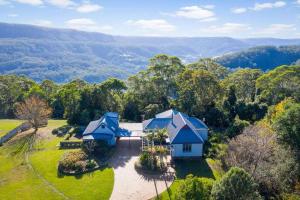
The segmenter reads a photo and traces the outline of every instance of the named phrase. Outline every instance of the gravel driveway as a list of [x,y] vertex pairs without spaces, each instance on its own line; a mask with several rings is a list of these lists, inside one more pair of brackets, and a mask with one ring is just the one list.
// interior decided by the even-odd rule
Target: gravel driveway
[[141,139],[137,138],[131,138],[130,140],[127,138],[123,138],[117,142],[116,151],[110,161],[111,166],[114,168],[114,176],[115,178],[114,183],[114,187],[110,200],[145,200],[149,199],[166,190],[168,185],[169,187],[173,180],[172,176],[168,176],[166,175],[162,176],[154,175],[144,175],[137,173],[134,167],[135,160],[137,161],[140,151],[141,143]]

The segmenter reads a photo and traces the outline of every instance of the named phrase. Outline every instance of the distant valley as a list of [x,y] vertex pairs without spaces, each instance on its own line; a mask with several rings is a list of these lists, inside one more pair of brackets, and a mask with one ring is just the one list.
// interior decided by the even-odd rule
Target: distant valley
[[46,79],[50,79],[60,83],[67,82],[75,78],[80,78],[90,82],[100,82],[109,77],[115,77],[123,79],[137,72],[146,68],[148,59],[157,54],[167,54],[180,57],[184,63],[194,62],[203,57],[216,57],[217,61],[227,67],[233,68],[240,67],[258,67],[264,70],[267,70],[283,64],[291,64],[297,62],[300,58],[300,39],[282,39],[266,38],[244,39],[236,39],[225,37],[168,38],[164,37],[136,37],[114,36],[105,34],[84,32],[67,29],[56,29],[27,25],[0,23],[0,74],[12,74],[25,75],[30,77],[37,81]]

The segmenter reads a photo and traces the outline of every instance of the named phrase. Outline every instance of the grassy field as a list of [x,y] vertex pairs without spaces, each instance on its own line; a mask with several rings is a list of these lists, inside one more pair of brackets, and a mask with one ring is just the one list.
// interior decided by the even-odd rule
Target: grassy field
[[11,130],[15,128],[21,124],[23,122],[20,120],[0,119],[0,137],[1,137]]
[[159,200],[170,200],[174,199],[175,192],[179,190],[179,187],[181,182],[188,174],[192,174],[195,176],[204,178],[208,178],[216,180],[220,178],[224,172],[223,171],[220,167],[220,163],[217,161],[210,159],[204,159],[206,160],[196,161],[190,161],[186,160],[179,161],[175,163],[176,177],[177,177],[170,187],[169,190],[164,192],[159,196]]
[[31,200],[38,199],[99,199],[104,200],[110,197],[113,187],[114,174],[112,168],[107,168],[77,177],[71,176],[62,176],[57,173],[57,165],[59,160],[64,153],[71,150],[59,150],[56,146],[62,138],[55,137],[51,133],[52,129],[66,124],[66,122],[61,120],[50,120],[48,126],[40,130],[39,132],[43,132],[41,141],[37,145],[35,151],[30,154],[29,159],[29,166],[23,156],[13,157],[9,155],[9,148],[3,147],[0,148],[0,199],[29,199]]

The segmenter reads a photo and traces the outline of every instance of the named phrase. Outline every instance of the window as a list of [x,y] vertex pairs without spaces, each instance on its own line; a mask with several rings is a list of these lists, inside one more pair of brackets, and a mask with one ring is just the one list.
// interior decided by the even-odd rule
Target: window
[[183,144],[183,152],[191,152],[192,150],[192,144]]
[[105,124],[101,124],[101,128],[104,129],[105,128]]

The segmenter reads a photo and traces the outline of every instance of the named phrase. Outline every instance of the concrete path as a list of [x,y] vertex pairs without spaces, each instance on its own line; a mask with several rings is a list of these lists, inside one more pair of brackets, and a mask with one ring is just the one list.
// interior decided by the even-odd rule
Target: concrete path
[[165,175],[164,176],[154,175],[145,175],[137,173],[134,167],[134,163],[138,160],[138,155],[140,154],[141,140],[136,138],[135,139],[131,138],[130,140],[126,138],[122,138],[118,143],[116,147],[116,151],[113,157],[111,158],[110,163],[114,170],[114,176],[115,178],[114,183],[114,187],[110,200],[146,200],[154,197],[167,189],[171,184],[174,177]]

